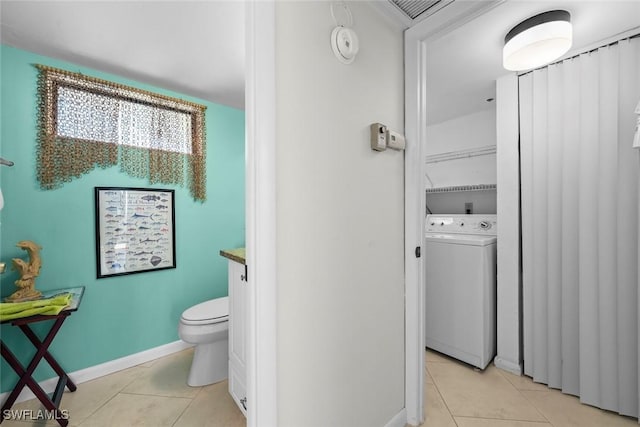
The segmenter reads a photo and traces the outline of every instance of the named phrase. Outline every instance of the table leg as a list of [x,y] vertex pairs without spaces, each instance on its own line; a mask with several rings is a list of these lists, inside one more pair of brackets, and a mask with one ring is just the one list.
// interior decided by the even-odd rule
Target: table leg
[[[53,357],[47,350],[44,355],[45,359],[54,370],[58,376],[62,378],[66,378],[66,385],[69,390],[73,392],[77,389],[76,385],[70,379],[65,371],[64,371]],[[19,326],[28,338],[36,348],[40,348],[42,343],[33,331],[29,328],[28,324],[23,324]]]
[[52,412],[60,425],[64,427],[68,424],[68,419],[63,418],[58,408],[39,385],[32,377],[34,371],[41,360],[45,355],[54,338],[67,316],[61,316],[56,319],[51,329],[47,334],[44,340],[40,344],[36,346],[37,350],[26,370],[23,367],[10,350],[1,341],[1,354],[20,377],[20,379],[7,399],[2,407],[2,411],[0,414],[0,424],[5,418],[6,410],[10,409],[25,386],[28,386],[46,409]]
[[[9,349],[0,340],[0,351],[3,357],[7,362],[21,378],[27,373],[21,364]],[[8,397],[1,409],[0,418],[0,424],[6,418],[4,416],[11,412],[4,412],[9,410],[15,402],[21,391],[24,386],[18,388],[16,387]],[[44,396],[48,400],[48,396],[35,380],[29,376],[26,380],[25,383],[34,393],[42,403],[40,396]],[[55,417],[62,426],[66,426],[68,424],[68,420],[63,418],[57,407],[51,409],[43,402],[46,408],[53,412]]]

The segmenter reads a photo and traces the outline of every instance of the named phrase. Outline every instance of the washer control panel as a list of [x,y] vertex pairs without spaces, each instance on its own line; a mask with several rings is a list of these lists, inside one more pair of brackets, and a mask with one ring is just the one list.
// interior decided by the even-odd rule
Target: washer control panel
[[430,233],[453,234],[467,234],[497,236],[497,215],[485,214],[452,215],[430,214],[426,216],[425,232]]

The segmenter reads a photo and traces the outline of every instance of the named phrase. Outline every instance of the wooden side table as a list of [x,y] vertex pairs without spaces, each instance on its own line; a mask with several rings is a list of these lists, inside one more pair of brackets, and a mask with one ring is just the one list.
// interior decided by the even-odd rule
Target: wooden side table
[[[78,310],[84,291],[84,287],[55,290],[43,293],[43,297],[47,297],[72,292],[72,299],[71,304],[57,315],[37,315],[16,319],[3,321],[2,324],[7,323],[20,329],[35,347],[37,351],[26,368],[21,363],[0,337],[0,351],[2,356],[12,368],[20,378],[2,406],[0,416],[0,423],[11,414],[10,409],[25,386],[30,389],[48,411],[52,413],[55,420],[63,427],[68,425],[68,415],[60,410],[60,404],[65,387],[74,392],[77,387],[48,350],[65,320],[73,313]],[[51,397],[42,389],[32,376],[36,368],[43,358],[47,361],[59,377],[54,393]],[[29,326],[30,324],[50,320],[54,321],[44,340],[40,340]]]

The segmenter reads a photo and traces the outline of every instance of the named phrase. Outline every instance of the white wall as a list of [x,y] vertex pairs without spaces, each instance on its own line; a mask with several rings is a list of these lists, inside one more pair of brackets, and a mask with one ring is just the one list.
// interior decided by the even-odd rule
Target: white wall
[[404,403],[404,321],[403,152],[373,152],[369,144],[369,124],[381,121],[394,130],[403,131],[403,40],[401,31],[394,29],[365,2],[349,2],[360,43],[360,52],[352,65],[341,64],[333,55],[329,41],[334,26],[328,2],[277,2],[276,10],[277,224],[277,256],[278,426],[383,426],[403,409]]
[[520,170],[519,147],[518,96],[518,76],[514,73],[497,78],[497,97],[498,101],[497,120],[497,143],[498,175],[497,212],[499,221],[497,247],[498,264],[497,277],[497,355],[495,359],[495,366],[519,374],[523,371],[520,334],[521,326],[521,240],[520,227]]
[[493,107],[470,114],[457,117],[440,123],[432,124],[427,126],[427,144],[425,148],[425,155],[429,155],[472,148],[477,148],[496,144],[496,128],[495,124],[496,116],[495,102]]
[[458,191],[431,193],[426,193],[426,201],[427,213],[440,214],[466,214],[466,203],[472,203],[472,214],[497,214],[497,193],[495,189],[490,190],[466,191]]
[[[425,156],[496,145],[496,118],[495,107],[480,111],[443,122],[427,126]],[[441,187],[477,184],[496,184],[496,158],[495,154],[426,164],[426,169],[428,186]]]

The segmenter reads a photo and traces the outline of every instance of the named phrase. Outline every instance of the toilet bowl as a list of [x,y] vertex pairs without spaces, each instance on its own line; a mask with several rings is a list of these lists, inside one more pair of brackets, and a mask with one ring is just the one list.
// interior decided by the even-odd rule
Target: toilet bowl
[[206,301],[196,305],[184,311],[181,317],[178,330],[180,338],[186,342],[195,345],[195,350],[187,382],[188,386],[202,386],[225,380],[228,376],[228,316],[229,312],[228,297],[223,297]]

